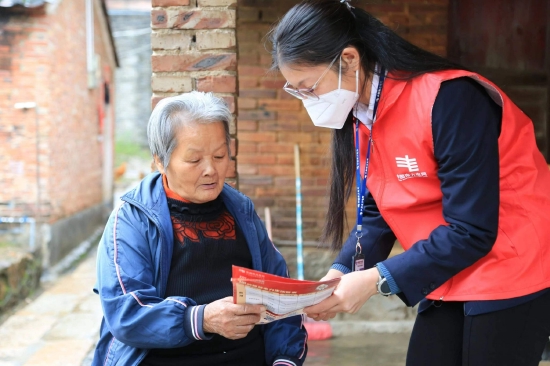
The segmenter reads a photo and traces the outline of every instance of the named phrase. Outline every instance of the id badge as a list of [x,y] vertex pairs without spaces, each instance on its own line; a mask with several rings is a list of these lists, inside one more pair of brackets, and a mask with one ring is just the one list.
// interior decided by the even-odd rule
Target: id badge
[[352,271],[359,271],[364,270],[365,266],[365,256],[361,253],[354,253],[356,254],[352,256]]

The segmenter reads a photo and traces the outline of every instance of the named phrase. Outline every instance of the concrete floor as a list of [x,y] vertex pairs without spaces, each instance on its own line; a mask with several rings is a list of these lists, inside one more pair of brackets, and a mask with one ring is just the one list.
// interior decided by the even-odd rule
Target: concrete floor
[[308,356],[305,365],[310,366],[353,366],[357,365],[380,366],[403,366],[405,363],[406,354],[410,333],[368,333],[366,334],[358,334],[351,336],[339,337],[323,341],[312,341],[308,342],[309,346]]
[[[309,347],[308,356],[304,366],[405,366],[406,354],[410,333],[405,333],[373,333],[357,334],[350,336],[338,337],[323,341],[312,341],[308,342]],[[550,366],[550,361],[541,361],[538,366]],[[482,365],[485,366],[499,366],[497,365]]]

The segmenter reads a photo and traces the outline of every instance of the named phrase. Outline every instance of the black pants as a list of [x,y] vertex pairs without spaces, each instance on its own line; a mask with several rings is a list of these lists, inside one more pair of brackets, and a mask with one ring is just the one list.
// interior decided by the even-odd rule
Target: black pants
[[409,345],[406,366],[538,366],[545,346],[550,335],[550,292],[548,292],[529,302],[512,308],[474,316],[464,316],[464,302],[442,302],[439,307],[432,306],[418,315],[414,326]]

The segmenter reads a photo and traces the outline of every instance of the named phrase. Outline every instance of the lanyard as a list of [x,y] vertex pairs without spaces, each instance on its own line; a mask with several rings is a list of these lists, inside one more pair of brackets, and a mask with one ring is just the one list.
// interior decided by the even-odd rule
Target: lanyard
[[376,96],[373,108],[373,122],[370,133],[365,164],[363,179],[361,179],[360,172],[360,163],[359,154],[360,150],[359,129],[359,125],[360,121],[356,119],[355,123],[356,157],[356,174],[357,196],[357,221],[356,234],[357,240],[356,249],[356,253],[361,253],[361,246],[359,241],[362,236],[362,214],[364,206],[364,202],[367,186],[368,167],[369,167],[371,147],[372,137],[372,133],[377,110],[385,77],[385,69],[381,68]]

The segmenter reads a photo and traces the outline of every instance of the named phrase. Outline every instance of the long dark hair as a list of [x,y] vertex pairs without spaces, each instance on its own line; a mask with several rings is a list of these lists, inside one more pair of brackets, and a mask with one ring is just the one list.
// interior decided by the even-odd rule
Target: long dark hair
[[[409,79],[428,72],[451,69],[464,69],[464,67],[415,46],[399,36],[366,11],[358,8],[351,8],[346,4],[338,0],[305,0],[288,11],[280,22],[270,31],[269,38],[272,44],[272,69],[278,69],[280,65],[290,65],[313,66],[328,64],[346,47],[351,46],[356,48],[360,56],[361,66],[366,75],[370,72],[374,72],[374,65],[378,63],[396,78]],[[331,146],[332,156],[329,207],[322,235],[320,239],[323,243],[330,242],[332,248],[336,250],[341,248],[346,217],[345,207],[353,188],[355,171],[354,136],[351,112],[341,130],[333,130]],[[335,62],[334,69],[339,66]]]

